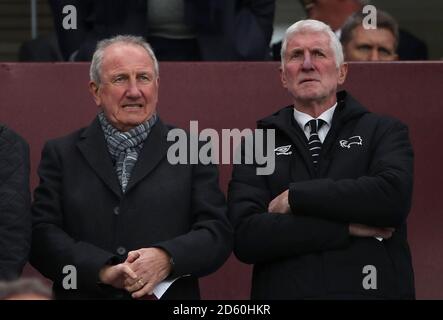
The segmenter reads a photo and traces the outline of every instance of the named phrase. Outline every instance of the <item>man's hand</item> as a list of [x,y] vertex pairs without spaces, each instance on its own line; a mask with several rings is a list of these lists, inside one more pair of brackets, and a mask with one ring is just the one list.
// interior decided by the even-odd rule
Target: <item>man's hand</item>
[[113,287],[121,289],[124,288],[124,284],[126,279],[137,279],[137,275],[131,268],[129,263],[125,262],[120,264],[114,265],[107,265],[102,268],[99,272],[99,278],[102,283],[113,286]]
[[131,277],[127,277],[124,283],[124,287],[127,291],[132,293],[132,298],[140,298],[147,294],[152,295],[154,287],[165,279],[171,273],[170,257],[164,250],[157,248],[143,248],[135,251],[131,251],[128,255],[128,259],[124,262],[130,264],[132,270],[136,273],[137,277],[135,279]]
[[349,225],[349,231],[350,235],[358,237],[376,237],[385,239],[389,239],[392,235],[392,233],[396,230],[393,228],[385,228],[373,227],[365,225],[352,223],[350,224]]
[[271,201],[268,207],[268,212],[273,213],[278,213],[283,214],[290,213],[291,209],[289,205],[288,198],[289,190],[286,190]]

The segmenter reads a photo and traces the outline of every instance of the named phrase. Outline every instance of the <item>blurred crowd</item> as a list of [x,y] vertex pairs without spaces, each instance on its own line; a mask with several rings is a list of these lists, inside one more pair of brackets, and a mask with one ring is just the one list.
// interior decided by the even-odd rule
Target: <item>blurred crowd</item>
[[[118,0],[48,0],[53,14],[55,34],[42,37],[25,42],[20,49],[20,61],[90,61],[97,42],[103,39],[120,34],[143,36],[152,46],[160,61],[255,61],[280,60],[281,43],[270,45],[273,31],[276,0],[134,0],[130,1]],[[363,7],[371,2],[366,0],[293,0],[300,2],[306,13],[306,17],[324,22],[329,25],[345,46],[346,60],[428,60],[427,45],[411,33],[399,27],[394,18],[387,13],[377,9],[377,29],[364,29],[362,22],[365,17]],[[76,15],[75,29],[66,28],[64,21],[71,12],[62,10],[67,6],[74,6]]]

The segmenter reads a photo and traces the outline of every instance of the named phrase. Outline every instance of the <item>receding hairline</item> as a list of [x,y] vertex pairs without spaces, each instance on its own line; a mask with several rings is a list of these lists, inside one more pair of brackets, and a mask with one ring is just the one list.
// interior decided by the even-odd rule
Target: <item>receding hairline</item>
[[105,51],[109,46],[110,48],[113,44],[117,44],[124,47],[127,44],[131,44],[135,46],[139,46],[143,48],[148,54],[151,58],[153,62],[154,66],[154,73],[158,80],[159,74],[159,68],[158,61],[152,48],[142,37],[133,36],[129,35],[117,35],[117,36],[99,41],[94,52],[89,70],[90,80],[100,86],[101,81],[100,79]]
[[[114,47],[118,50],[128,47],[138,48],[142,50],[147,56],[151,62],[154,73],[156,73],[154,60],[146,49],[146,48],[139,44],[125,41],[121,40],[123,41],[118,41],[110,44],[104,48],[103,49],[103,56],[101,64],[101,69],[102,69],[105,62],[105,61],[110,58],[107,58],[109,54],[108,50],[113,48]],[[156,74],[157,78],[160,75]]]
[[313,34],[321,34],[327,38],[328,39],[328,43],[329,45],[332,40],[331,40],[329,35],[328,35],[327,31],[321,30],[315,30],[307,28],[304,28],[295,32],[291,33],[288,39],[288,43],[295,37],[298,35]]
[[328,25],[320,21],[312,19],[304,19],[296,22],[286,29],[285,35],[283,39],[281,50],[281,67],[284,68],[285,63],[284,59],[287,49],[288,42],[294,37],[298,34],[308,33],[312,33],[316,32],[325,34],[329,39],[328,43],[333,52],[333,57],[336,63],[337,69],[344,63],[343,50],[342,45],[337,37]]
[[[335,61],[336,57],[335,56],[335,52],[332,48],[331,43],[332,45],[332,40],[326,30],[316,30],[309,28],[303,28],[299,30],[290,34],[287,40],[287,45],[285,49],[285,55],[289,48],[288,46],[291,41],[295,38],[300,35],[319,34],[323,35],[326,39],[327,41],[325,45],[326,45],[328,49],[332,52]],[[321,41],[323,40],[318,40]]]

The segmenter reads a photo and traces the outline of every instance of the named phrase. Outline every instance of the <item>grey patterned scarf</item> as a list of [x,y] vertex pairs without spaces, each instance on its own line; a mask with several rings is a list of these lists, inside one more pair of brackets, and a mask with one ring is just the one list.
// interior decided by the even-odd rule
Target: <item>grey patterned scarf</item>
[[121,132],[111,125],[102,112],[97,115],[104,133],[109,153],[114,161],[116,171],[123,193],[125,193],[132,171],[136,163],[144,142],[148,136],[152,127],[154,126],[157,121],[157,115],[155,114],[148,120],[126,132]]

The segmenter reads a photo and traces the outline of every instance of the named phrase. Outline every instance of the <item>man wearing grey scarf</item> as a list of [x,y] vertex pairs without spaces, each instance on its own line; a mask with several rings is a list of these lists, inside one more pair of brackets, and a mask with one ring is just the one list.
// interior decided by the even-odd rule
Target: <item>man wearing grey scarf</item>
[[156,113],[149,119],[137,126],[125,132],[120,131],[110,124],[103,112],[98,115],[102,129],[104,132],[108,150],[113,159],[117,175],[123,192],[125,192],[132,171],[137,161],[139,153],[143,146],[144,141],[146,140],[153,125],[155,125],[157,118]]
[[[174,144],[166,139],[171,128],[160,120],[156,111],[159,83],[159,70],[157,61],[151,47],[142,38],[131,36],[117,36],[101,41],[98,45],[91,63],[89,89],[100,112],[90,126],[64,137],[47,142],[44,148],[39,169],[40,183],[36,190],[32,207],[33,221],[33,244],[30,262],[44,275],[52,280],[55,298],[68,299],[200,299],[198,278],[214,272],[229,257],[232,246],[232,230],[227,218],[225,198],[219,187],[216,165],[190,164],[172,164],[167,159],[167,150]],[[66,266],[75,267],[77,283],[67,283],[64,275]]]

